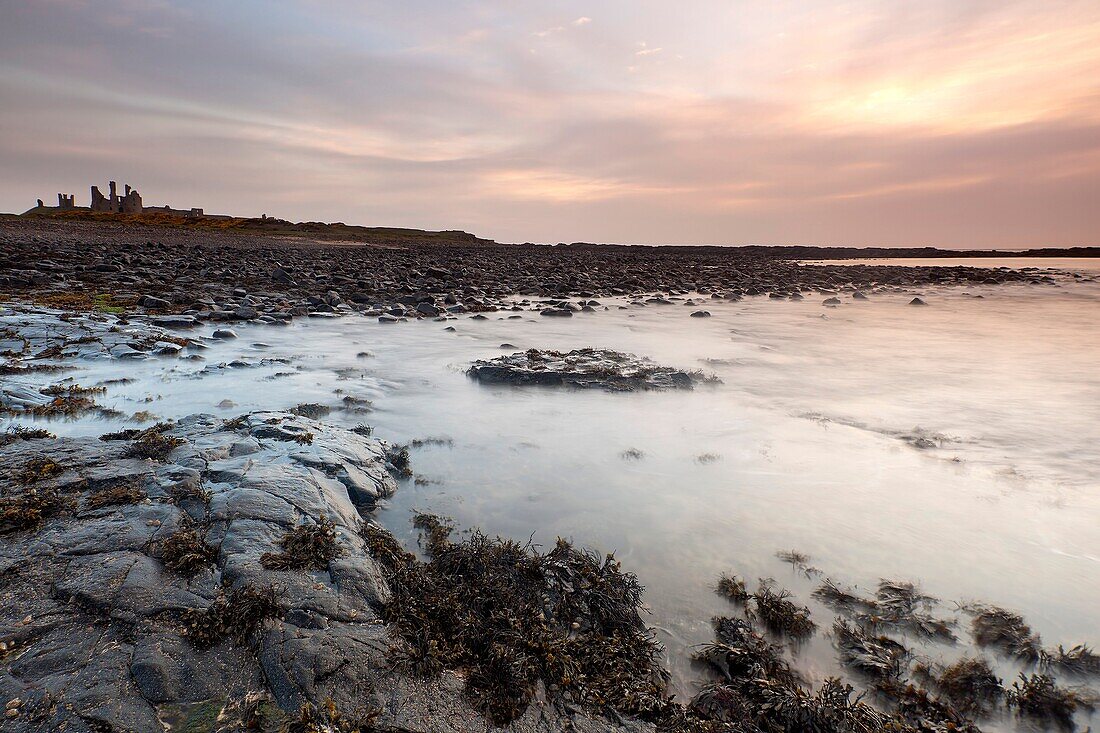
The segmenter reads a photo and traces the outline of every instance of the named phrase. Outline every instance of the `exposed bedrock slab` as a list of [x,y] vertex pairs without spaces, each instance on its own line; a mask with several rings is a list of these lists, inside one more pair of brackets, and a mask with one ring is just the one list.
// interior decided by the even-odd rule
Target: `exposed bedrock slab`
[[[0,701],[5,707],[3,731],[94,733],[101,731],[213,730],[218,713],[257,692],[290,715],[307,703],[321,707],[331,700],[348,719],[375,716],[377,729],[419,732],[485,730],[487,724],[464,697],[462,681],[450,674],[431,681],[409,679],[394,671],[387,656],[392,642],[378,612],[392,596],[379,567],[368,553],[361,529],[375,501],[395,492],[382,441],[287,413],[262,411],[228,421],[207,415],[188,416],[161,432],[171,442],[162,460],[134,458],[129,439],[47,438],[20,440],[5,446],[0,483]],[[231,634],[204,648],[187,631],[187,614],[210,609],[220,595],[246,588],[273,589],[279,611],[240,640]],[[277,570],[264,568],[263,554],[280,552],[288,530],[323,521],[331,522],[340,554],[320,568]],[[509,730],[528,732],[573,729],[585,731],[644,730],[636,724],[615,724],[535,703]],[[192,529],[211,552],[201,569],[186,577],[166,565],[166,541]],[[43,509],[38,523],[23,512],[30,505]]]

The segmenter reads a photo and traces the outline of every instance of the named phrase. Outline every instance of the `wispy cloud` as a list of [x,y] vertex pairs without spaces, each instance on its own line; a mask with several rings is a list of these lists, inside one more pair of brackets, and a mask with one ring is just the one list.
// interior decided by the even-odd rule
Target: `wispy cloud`
[[895,0],[735,7],[721,0],[702,0],[690,15],[655,0],[631,0],[631,10],[592,22],[579,2],[544,8],[492,0],[417,5],[305,0],[272,7],[257,0],[99,4],[57,1],[14,5],[0,27],[0,209],[19,210],[62,188],[86,197],[88,184],[112,177],[139,185],[148,201],[203,206],[210,210],[471,230],[505,240],[594,240],[670,242],[804,242],[1016,246],[1096,242],[1100,221],[1100,7],[1093,1],[966,3],[936,0],[916,5]]

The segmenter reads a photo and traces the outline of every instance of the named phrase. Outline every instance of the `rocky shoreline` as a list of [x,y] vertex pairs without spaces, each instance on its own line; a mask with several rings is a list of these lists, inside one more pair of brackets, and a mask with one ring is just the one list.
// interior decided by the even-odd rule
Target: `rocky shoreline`
[[[408,472],[408,454],[361,429],[342,429],[319,421],[327,407],[307,404],[288,412],[251,412],[228,420],[203,413],[93,437],[55,437],[36,423],[6,432],[0,444],[0,696],[3,731],[384,731],[419,733],[498,729],[526,733],[558,731],[755,733],[762,730],[977,731],[963,700],[947,693],[951,670],[928,668],[924,683],[909,669],[909,652],[882,632],[895,627],[954,642],[956,633],[929,612],[936,605],[910,585],[887,585],[874,597],[857,596],[825,579],[820,592],[840,615],[832,633],[844,663],[869,677],[876,707],[839,679],[813,687],[786,661],[780,642],[814,634],[817,624],[780,589],[763,582],[753,594],[732,575],[718,584],[734,615],[715,619],[715,641],[696,656],[710,683],[686,705],[669,698],[659,649],[639,615],[642,587],[612,559],[562,543],[549,552],[478,534],[456,541],[444,520],[419,516],[423,556],[412,555],[371,518]],[[130,361],[201,358],[212,340],[233,338],[233,322],[286,323],[294,318],[360,314],[386,321],[485,317],[494,311],[568,317],[605,308],[597,298],[620,296],[644,306],[688,305],[687,318],[709,299],[863,296],[930,286],[1053,282],[1048,275],[990,269],[802,266],[758,252],[504,245],[475,240],[343,245],[211,232],[150,231],[85,222],[4,222],[0,227],[0,291],[8,305],[0,314],[0,414],[21,421],[96,413],[102,386],[52,376],[78,360]],[[629,390],[689,389],[709,378],[600,348],[561,352],[532,349],[474,363],[468,374],[482,383]],[[1098,658],[1088,647],[1042,648],[1022,620],[998,609],[975,609],[991,648],[1031,651],[1040,670],[1012,689],[990,686],[986,668],[965,668],[998,705],[1005,699],[1022,715],[1072,726],[1074,712],[1095,703],[1088,693],[1058,686],[1047,672],[1096,675]],[[818,571],[790,552],[801,572]],[[244,360],[207,368],[248,368]]]
[[[7,444],[0,517],[0,585],[5,601],[0,610],[0,696],[6,704],[4,730],[57,731],[247,730],[240,706],[268,705],[267,717],[289,723],[308,706],[337,708],[346,721],[371,721],[373,731],[464,731],[485,727],[453,673],[429,681],[394,672],[388,656],[392,644],[380,615],[391,591],[367,545],[370,506],[397,488],[387,469],[385,443],[288,413],[256,413],[229,422],[201,414],[135,435],[109,439],[29,438]],[[286,537],[300,528],[331,526],[332,552],[314,564],[272,563],[265,558],[287,552]],[[532,709],[509,729],[519,731],[561,730],[565,720],[553,708]],[[573,715],[577,731],[633,730]],[[168,448],[152,458],[134,448],[154,433]],[[199,559],[181,562],[181,543]]]
[[1054,282],[1048,274],[988,268],[839,265],[799,265],[780,249],[701,247],[626,247],[582,244],[561,246],[507,245],[461,236],[336,243],[326,239],[311,239],[307,228],[296,236],[128,225],[110,222],[9,217],[0,219],[0,292],[5,298],[71,310],[144,314],[163,327],[184,328],[201,323],[284,323],[296,317],[328,317],[357,312],[386,321],[448,317],[477,317],[492,311],[537,311],[549,316],[596,310],[590,299],[625,295],[647,305],[667,305],[675,295],[678,303],[696,306],[712,299],[736,300],[745,297],[798,298],[813,294],[825,298],[844,292],[869,294],[936,286],[1018,283],[1040,285]]
[[[470,699],[461,669],[426,677],[394,670],[393,656],[398,640],[391,622],[392,584],[368,546],[380,536],[396,541],[370,519],[379,501],[392,494],[407,471],[408,453],[373,437],[369,428],[346,430],[312,420],[308,404],[289,412],[257,412],[227,420],[206,414],[90,437],[55,437],[40,420],[105,414],[97,399],[110,385],[79,385],[63,373],[89,360],[113,362],[123,382],[127,363],[150,359],[184,360],[200,355],[215,336],[177,336],[154,323],[112,312],[84,312],[11,304],[0,315],[3,379],[0,412],[13,423],[0,439],[0,597],[0,696],[4,731],[197,731],[294,730],[469,731],[486,727],[486,715]],[[544,689],[505,728],[514,731],[578,730],[593,733],[644,730],[642,723],[616,722],[591,711],[551,704]]]
[[445,520],[420,514],[422,561],[371,519],[378,501],[393,494],[406,465],[399,451],[363,431],[341,429],[289,412],[255,412],[225,420],[206,415],[88,438],[57,438],[41,430],[6,434],[0,488],[0,699],[5,702],[4,731],[166,731],[242,733],[246,730],[427,733],[497,729],[525,733],[571,730],[589,733],[753,733],[808,730],[979,733],[974,719],[1012,712],[1031,722],[1073,731],[1075,715],[1100,701],[1088,687],[1062,684],[1055,676],[1085,681],[1100,674],[1100,658],[1086,645],[1048,649],[1020,616],[990,605],[966,604],[975,643],[1032,671],[1006,687],[982,656],[939,665],[887,633],[953,646],[958,622],[938,613],[943,604],[904,581],[882,581],[874,595],[863,595],[826,576],[797,551],[778,554],[800,572],[822,580],[814,596],[838,615],[830,634],[841,661],[867,692],[833,677],[813,686],[789,663],[784,647],[818,633],[809,611],[768,579],[753,592],[736,576],[723,576],[715,590],[731,602],[731,614],[714,619],[715,641],[694,652],[707,683],[687,705],[669,697],[662,650],[640,616],[643,588],[613,557],[576,549],[562,539],[548,552],[474,531],[458,540]]

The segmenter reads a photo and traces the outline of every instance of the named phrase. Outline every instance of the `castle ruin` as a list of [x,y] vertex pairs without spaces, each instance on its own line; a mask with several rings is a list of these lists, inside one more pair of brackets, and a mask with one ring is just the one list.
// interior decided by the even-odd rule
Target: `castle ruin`
[[109,181],[110,197],[105,197],[96,185],[91,186],[91,203],[90,207],[91,211],[130,214],[140,214],[143,210],[141,195],[129,185],[125,185],[125,193],[122,197],[117,194],[117,185],[115,181]]
[[[109,181],[109,195],[104,195],[96,185],[91,186],[90,191],[91,197],[90,206],[86,209],[95,212],[122,214],[162,213],[176,216],[193,217],[205,217],[203,208],[174,209],[167,205],[161,206],[144,206],[140,193],[129,185],[124,185],[124,193],[119,195],[116,181]],[[58,203],[56,207],[47,207],[41,199],[37,199],[37,206],[26,213],[41,212],[50,210],[65,211],[84,209],[75,205],[75,194],[57,193]]]

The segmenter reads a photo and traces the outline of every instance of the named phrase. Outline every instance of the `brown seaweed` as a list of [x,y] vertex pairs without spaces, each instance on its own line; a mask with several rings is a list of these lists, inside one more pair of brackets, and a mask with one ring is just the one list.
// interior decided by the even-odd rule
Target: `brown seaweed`
[[1064,672],[1081,676],[1100,674],[1100,657],[1088,646],[1084,644],[1079,644],[1065,650],[1060,644],[1056,650],[1043,652],[1042,665],[1048,669],[1057,669]]
[[757,591],[751,596],[754,607],[752,613],[753,617],[760,620],[768,630],[776,634],[788,636],[797,639],[805,638],[815,632],[816,624],[811,620],[809,610],[790,601],[792,594],[784,589],[775,590],[772,579],[761,579]]
[[833,637],[841,662],[846,666],[869,677],[881,679],[896,678],[902,673],[902,663],[908,658],[908,651],[901,643],[882,635],[877,635],[856,625],[852,625],[841,619],[836,619],[833,628]]
[[1074,714],[1079,710],[1093,710],[1097,701],[1095,696],[1086,690],[1072,689],[1058,686],[1052,678],[1043,674],[1022,675],[1007,692],[1007,700],[1010,706],[1014,706],[1020,716],[1031,718],[1046,723],[1052,723],[1066,730],[1075,730]]
[[450,541],[450,528],[437,518],[422,514],[417,520],[428,561],[423,563],[408,553],[381,529],[370,524],[363,530],[369,550],[384,568],[394,596],[382,614],[399,636],[393,652],[395,663],[405,670],[434,677],[446,668],[465,671],[466,693],[473,704],[496,725],[505,725],[523,713],[541,684],[552,699],[623,715],[654,716],[668,704],[665,688],[667,675],[660,663],[661,650],[640,618],[641,587],[633,575],[623,572],[615,558],[577,549],[562,539],[545,555],[531,546],[473,531],[460,542]]
[[55,438],[56,436],[45,429],[37,428],[32,428],[20,425],[10,425],[4,431],[0,436],[0,447],[5,447],[21,441],[50,438]]
[[100,509],[105,507],[134,504],[147,499],[146,493],[138,486],[131,483],[124,483],[98,490],[89,496],[85,502],[86,507],[93,510]]
[[200,571],[213,565],[217,555],[217,549],[203,542],[196,531],[192,528],[183,528],[160,543],[160,560],[171,571],[185,577],[192,577]]
[[995,706],[1004,698],[1005,692],[1000,679],[994,673],[989,663],[983,658],[966,657],[940,670],[934,669],[926,664],[916,665],[915,672],[918,676],[923,677],[927,684],[936,689],[960,711],[973,715],[988,715]]
[[132,457],[149,459],[161,462],[165,461],[170,453],[179,446],[185,444],[185,440],[172,436],[168,436],[163,433],[170,425],[162,423],[150,428],[139,432],[134,438],[127,450],[127,455]]
[[287,532],[280,541],[282,551],[278,553],[264,553],[261,557],[261,563],[266,569],[285,570],[326,570],[331,561],[342,555],[342,549],[338,544],[335,524],[322,515],[315,524],[306,524],[300,525]]
[[996,648],[1006,654],[1029,663],[1038,662],[1042,653],[1041,640],[1020,615],[996,606],[973,606],[968,608],[974,615],[972,622],[972,635],[979,646]]
[[732,602],[743,604],[749,600],[750,596],[746,588],[745,581],[734,575],[723,574],[720,578],[716,585],[715,591]]
[[852,590],[845,589],[832,580],[827,578],[811,594],[816,600],[838,612],[851,615],[857,612],[869,613],[877,610],[877,602],[873,599],[866,598],[858,595]]
[[228,591],[221,590],[207,609],[187,609],[182,616],[185,632],[192,643],[201,648],[210,647],[225,639],[231,639],[241,645],[247,645],[266,620],[279,616],[279,609],[274,589],[270,587],[258,588],[245,586]]
[[63,498],[54,490],[31,489],[19,495],[0,498],[0,535],[6,534],[35,527],[44,521],[71,508],[71,502]]

